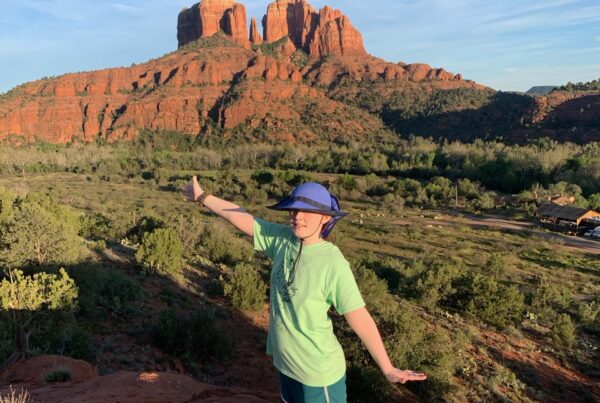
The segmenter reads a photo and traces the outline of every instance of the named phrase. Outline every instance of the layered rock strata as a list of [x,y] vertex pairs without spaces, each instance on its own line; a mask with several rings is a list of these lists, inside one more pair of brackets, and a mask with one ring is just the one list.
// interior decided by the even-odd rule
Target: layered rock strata
[[237,3],[233,0],[202,0],[201,2],[181,11],[178,17],[178,46],[181,47],[198,39],[212,36],[216,33],[221,31],[230,36],[238,43],[244,46],[249,46],[249,42],[247,36],[248,31],[247,24],[246,10],[244,5]]

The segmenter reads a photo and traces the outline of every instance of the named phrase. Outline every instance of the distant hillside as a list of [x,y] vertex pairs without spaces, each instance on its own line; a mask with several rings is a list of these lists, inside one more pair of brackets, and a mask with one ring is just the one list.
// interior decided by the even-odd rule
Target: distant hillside
[[555,86],[534,86],[525,93],[528,95],[546,95],[548,94],[557,87]]

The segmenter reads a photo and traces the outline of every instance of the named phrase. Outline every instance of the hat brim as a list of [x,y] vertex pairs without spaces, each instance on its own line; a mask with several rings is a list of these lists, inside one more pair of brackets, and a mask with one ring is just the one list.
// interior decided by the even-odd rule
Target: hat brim
[[314,212],[323,214],[335,217],[343,217],[349,214],[348,212],[341,210],[336,211],[331,209],[319,208],[300,200],[292,200],[288,197],[276,204],[268,207],[268,208],[276,210],[300,210]]

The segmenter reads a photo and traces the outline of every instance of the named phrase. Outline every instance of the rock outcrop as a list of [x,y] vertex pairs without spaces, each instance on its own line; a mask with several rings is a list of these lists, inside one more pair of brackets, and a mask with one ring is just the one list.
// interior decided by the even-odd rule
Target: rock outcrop
[[257,23],[255,18],[252,18],[251,21],[250,28],[249,39],[252,44],[254,44],[258,45],[262,43],[263,39],[259,32],[257,27]]
[[[68,403],[84,402],[89,403],[124,402],[139,403],[152,402],[161,403],[196,402],[231,403],[235,402],[264,403],[278,401],[278,394],[233,387],[225,387],[206,384],[184,375],[164,372],[141,372],[119,371],[109,375],[98,376],[89,363],[65,357],[51,356],[40,356],[26,360],[6,369],[3,380],[7,380],[12,388],[18,391],[22,388],[28,391],[33,401],[43,403],[59,402]],[[58,368],[68,371],[71,376],[71,381],[52,384],[47,383],[43,378],[50,372]],[[9,386],[0,386],[0,396],[7,396],[10,392]]]
[[248,30],[247,25],[246,10],[244,5],[237,3],[233,0],[202,0],[201,2],[181,11],[178,17],[178,46],[181,47],[189,43],[202,38],[209,37],[220,31],[230,36],[238,43],[244,46],[249,46],[249,42],[247,36]]
[[366,55],[360,32],[353,27],[348,17],[343,15],[340,11],[327,6],[323,8],[318,12],[305,0],[277,0],[268,6],[267,13],[263,19],[264,33],[265,42],[271,43],[288,36],[297,48],[301,49],[314,58],[319,58],[326,55],[347,56],[352,55]]

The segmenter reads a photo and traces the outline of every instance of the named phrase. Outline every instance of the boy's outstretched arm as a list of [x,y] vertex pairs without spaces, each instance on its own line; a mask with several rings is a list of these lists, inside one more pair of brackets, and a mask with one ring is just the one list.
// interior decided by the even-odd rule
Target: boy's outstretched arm
[[[205,207],[232,224],[237,228],[248,235],[253,237],[254,218],[251,214],[247,213],[244,209],[235,204],[211,195],[210,195],[205,198],[203,203]],[[187,201],[193,202],[198,201],[204,192],[204,191],[199,184],[196,176],[193,176],[191,184],[187,184],[183,191],[183,193]]]
[[386,377],[391,382],[396,382],[405,383],[408,381],[422,381],[426,379],[426,374],[409,370],[401,370],[394,367],[391,362],[384,347],[380,334],[373,319],[365,307],[361,307],[344,315],[349,325],[359,337]]

